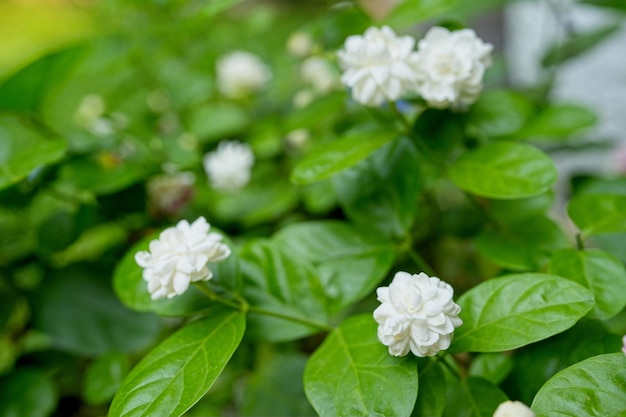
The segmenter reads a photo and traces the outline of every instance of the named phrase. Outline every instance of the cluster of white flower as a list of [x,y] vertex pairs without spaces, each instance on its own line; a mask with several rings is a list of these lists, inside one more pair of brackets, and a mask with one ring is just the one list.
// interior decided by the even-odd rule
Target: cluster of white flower
[[494,413],[493,417],[535,417],[535,413],[528,407],[524,403],[517,401],[505,401],[498,406]]
[[161,232],[158,239],[150,242],[148,251],[140,251],[135,254],[135,260],[139,266],[143,268],[143,278],[147,283],[147,288],[153,300],[165,297],[170,298],[184,293],[192,282],[205,281],[212,278],[212,273],[206,264],[222,261],[227,258],[231,252],[229,247],[221,242],[223,236],[217,233],[209,232],[210,226],[204,217],[200,217],[191,224],[186,220],[182,220],[174,227],[168,228]]
[[450,345],[455,328],[462,326],[462,321],[458,316],[460,308],[453,300],[453,290],[451,286],[435,277],[430,277],[424,273],[412,275],[401,271],[396,273],[389,287],[378,287],[377,292],[378,300],[382,303],[373,313],[374,318],[378,323],[378,337],[381,342],[388,347],[390,354],[394,356],[404,356],[410,351],[415,355],[421,357],[436,355],[439,351],[447,349]]
[[254,155],[249,145],[236,141],[221,141],[216,150],[205,155],[203,159],[203,165],[213,188],[220,190],[233,191],[240,189],[249,182],[251,175],[251,170],[254,163]]
[[430,106],[440,108],[448,107],[461,109],[476,101],[482,89],[482,81],[485,70],[490,66],[492,46],[479,39],[473,30],[467,29],[453,32],[441,27],[431,28],[414,51],[415,39],[409,36],[397,36],[391,28],[385,26],[381,28],[371,27],[362,35],[348,36],[343,49],[337,54],[344,71],[341,79],[344,84],[352,89],[353,98],[359,103],[370,106],[378,106],[387,101],[394,101],[411,92],[421,95]]
[[236,50],[225,55],[218,59],[216,66],[217,82],[218,88],[225,96],[233,98],[240,98],[263,90],[268,84],[272,76],[271,69],[254,54],[244,51]]

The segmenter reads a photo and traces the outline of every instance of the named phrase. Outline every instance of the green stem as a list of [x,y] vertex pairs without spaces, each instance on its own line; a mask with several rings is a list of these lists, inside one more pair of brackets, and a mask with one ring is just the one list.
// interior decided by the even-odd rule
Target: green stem
[[429,276],[435,276],[436,274],[433,269],[424,259],[418,252],[411,248],[407,252],[407,253],[416,266]]
[[576,239],[577,249],[582,251],[583,250],[585,249],[585,245],[583,239],[582,233],[577,233],[576,235]]
[[444,352],[444,354],[440,356],[436,356],[437,360],[445,366],[457,379],[461,380],[462,378],[458,371],[449,364],[446,360],[446,355]]
[[406,118],[398,109],[395,101],[389,101],[389,106],[392,112],[407,130],[407,134],[410,134],[412,127]]
[[302,318],[298,317],[291,316],[276,312],[252,306],[248,308],[248,312],[264,315],[287,320],[297,323],[317,328],[324,331],[331,331],[335,328],[326,324]]
[[221,297],[212,290],[212,289],[205,285],[199,283],[195,286],[201,291],[211,300],[216,302],[230,307],[235,309],[239,311],[245,312],[247,309],[247,303],[243,302],[241,303],[237,303],[227,299]]

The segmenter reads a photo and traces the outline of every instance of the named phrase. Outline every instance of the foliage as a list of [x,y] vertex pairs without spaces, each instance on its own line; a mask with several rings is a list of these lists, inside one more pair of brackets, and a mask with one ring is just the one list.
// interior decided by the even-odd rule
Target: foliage
[[[36,48],[0,47],[0,417],[97,416],[313,415],[489,416],[508,398],[525,401],[537,415],[625,415],[626,357],[619,352],[621,336],[626,332],[626,178],[623,173],[608,177],[591,176],[571,182],[571,196],[556,188],[558,174],[550,150],[562,145],[585,151],[584,133],[599,121],[595,113],[582,103],[557,102],[549,98],[561,64],[592,49],[618,29],[616,25],[573,36],[546,52],[542,62],[546,83],[531,91],[507,87],[503,70],[490,70],[481,98],[465,111],[430,108],[416,95],[371,109],[354,102],[341,84],[334,53],[349,36],[381,23],[420,38],[426,26],[469,27],[472,17],[505,1],[404,0],[382,18],[355,2],[150,1],[104,0],[79,7],[70,2],[43,6],[9,2],[0,4],[0,23],[8,35]],[[454,287],[462,321],[448,350],[429,358],[393,357],[378,339],[372,312],[377,306],[376,290],[400,270],[437,276]],[[214,278],[193,284],[182,296],[152,300],[134,256],[180,219],[193,220],[203,215],[233,252],[225,261],[209,265]],[[202,167],[203,157],[226,138],[249,144],[256,158],[249,183],[238,190],[213,190]],[[230,98],[220,90],[215,65],[219,57],[234,50],[254,51],[273,71],[271,82],[253,94]],[[325,61],[331,81],[322,88],[304,74],[303,66],[310,55]],[[43,30],[21,33],[10,23],[14,15]],[[624,11],[621,1],[587,1],[589,6]],[[292,50],[294,32],[306,38],[305,52]],[[42,23],[47,14],[59,31],[51,35]]]

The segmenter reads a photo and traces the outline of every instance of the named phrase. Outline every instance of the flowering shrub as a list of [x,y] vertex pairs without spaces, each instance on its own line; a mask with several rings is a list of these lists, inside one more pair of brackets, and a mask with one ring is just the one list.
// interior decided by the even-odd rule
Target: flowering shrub
[[[50,38],[49,54],[28,58],[9,70],[0,63],[0,416],[100,416],[116,417],[237,415],[406,416],[620,416],[626,411],[626,252],[626,179],[624,172],[559,174],[552,157],[562,148],[585,153],[597,116],[587,106],[554,100],[551,92],[559,77],[559,65],[594,46],[613,30],[574,34],[545,53],[542,85],[526,89],[511,88],[499,44],[472,25],[479,3],[447,1],[392,1],[377,11],[375,2],[110,1],[82,6],[56,1],[46,13],[27,10],[37,28],[47,15],[62,36],[61,12],[73,37]],[[25,10],[31,2],[0,3],[0,24],[10,29],[9,8]],[[621,3],[606,1],[591,7],[624,9]]]

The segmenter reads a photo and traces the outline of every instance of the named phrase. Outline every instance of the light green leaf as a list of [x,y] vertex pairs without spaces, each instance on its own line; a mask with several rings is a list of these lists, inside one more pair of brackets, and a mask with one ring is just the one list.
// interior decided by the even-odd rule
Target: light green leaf
[[52,338],[54,346],[61,350],[84,356],[96,356],[115,350],[123,352],[138,352],[150,346],[158,337],[161,330],[161,320],[152,314],[140,314],[129,310],[120,303],[109,286],[108,278],[90,269],[78,266],[60,270],[46,277],[46,281],[42,289],[43,294],[34,308],[36,326]]
[[513,368],[514,361],[511,355],[506,353],[497,353],[483,353],[478,355],[473,359],[469,369],[469,375],[473,376],[480,377],[496,385],[499,385],[506,378]]
[[494,412],[498,405],[508,399],[506,395],[496,386],[489,382],[481,378],[471,376],[467,378],[459,381],[452,387],[448,395],[445,409],[443,415],[453,417],[492,417]]
[[143,359],[139,363],[124,380],[111,405],[109,417],[145,417],[159,415],[174,417],[180,416],[201,398],[208,390],[224,368],[241,341],[245,328],[245,317],[241,312],[224,311],[191,323],[187,325],[160,344]]
[[244,130],[248,126],[249,118],[244,109],[234,104],[223,103],[221,104],[211,104],[196,108],[190,113],[188,127],[191,133],[195,134],[203,142],[216,141],[238,133]]
[[336,311],[362,298],[373,290],[386,275],[394,260],[395,249],[392,243],[374,233],[368,233],[345,222],[335,221],[313,221],[293,224],[281,229],[272,239],[293,258],[305,260],[314,264],[318,271],[323,288],[329,300],[329,306]]
[[295,185],[304,185],[323,180],[358,163],[380,147],[394,138],[396,134],[393,130],[388,128],[384,129],[368,127],[353,132],[349,132],[340,138],[324,145],[304,157],[295,167],[291,174],[290,179]]
[[447,389],[445,376],[441,364],[433,358],[428,358],[424,365],[419,361],[419,390],[416,403],[411,416],[416,417],[421,417],[425,416],[432,417],[441,417],[445,406]]
[[587,236],[596,234],[609,233],[626,232],[626,204],[626,195],[608,194],[583,194],[575,197],[571,200],[567,209],[569,216],[579,229]]
[[209,0],[201,3],[205,3],[200,9],[194,16],[196,18],[210,18],[234,6],[243,1],[244,0]]
[[542,65],[547,67],[561,63],[569,59],[577,56],[591,49],[598,44],[615,33],[621,28],[621,24],[611,24],[586,33],[576,34],[571,38],[562,44],[558,44],[547,51],[542,61]]
[[0,417],[46,417],[50,416],[56,407],[57,399],[57,393],[54,384],[50,379],[43,371],[32,368],[23,368],[13,373],[0,379]]
[[431,19],[440,15],[452,8],[457,2],[457,0],[403,0],[400,4],[396,6],[390,15],[382,22],[392,27],[404,27],[412,25]]
[[597,115],[587,108],[579,105],[562,103],[563,104],[553,104],[539,112],[517,135],[519,138],[542,139],[556,139],[567,138],[581,129],[592,127],[598,120]]
[[481,196],[502,199],[514,199],[534,196],[550,189],[557,179],[557,172],[551,159],[539,150],[531,146],[517,143],[505,142],[497,142],[476,149],[461,155],[448,171],[449,178],[462,190]]
[[58,161],[64,156],[67,146],[64,140],[52,134],[34,121],[24,116],[0,114],[0,189],[7,187],[27,177],[33,170]]
[[295,109],[286,116],[285,125],[287,132],[302,128],[312,128],[328,122],[338,115],[344,113],[344,109],[346,100],[346,95],[344,91],[333,93],[316,99],[306,106],[302,108]]
[[531,102],[525,97],[520,94],[511,91],[503,90],[493,90],[485,92],[475,104],[471,108],[468,114],[469,119],[468,123],[473,132],[482,136],[491,137],[499,137],[512,135],[520,129],[533,112],[533,107]]
[[87,403],[94,405],[102,405],[111,400],[129,371],[131,364],[128,356],[118,352],[112,352],[100,357],[87,367],[83,388],[83,397]]
[[590,289],[594,296],[596,304],[593,310],[595,317],[604,320],[611,318],[620,312],[626,305],[626,271],[622,262],[608,253],[597,249],[589,249],[581,251],[570,249],[565,249],[553,253],[550,265],[550,273],[570,279]]
[[418,380],[417,365],[409,358],[397,358],[389,355],[387,348],[378,341],[376,334],[376,323],[369,314],[349,318],[333,331],[311,357],[305,370],[304,381],[306,395],[318,414],[322,416],[359,416],[382,415],[395,416],[410,415],[418,390]]
[[423,179],[419,158],[414,144],[408,138],[399,138],[389,143],[355,166],[333,177],[333,185],[339,202],[344,212],[353,222],[364,228],[375,229],[388,238],[397,239],[405,237],[414,225]]
[[623,416],[626,409],[626,396],[624,390],[626,386],[626,357],[621,353],[612,353],[592,357],[569,367],[556,374],[538,392],[531,407],[538,417],[575,417],[614,416]]
[[[327,320],[327,312],[326,297],[316,270],[310,263],[302,259],[293,258],[280,247],[269,240],[255,240],[245,245],[240,253],[242,273],[244,278],[244,294],[250,305],[276,313],[293,317],[306,321],[312,321],[324,326]],[[318,327],[264,315],[250,314],[250,333],[253,337],[273,341],[283,341],[297,339],[320,331]]]
[[569,242],[558,226],[551,220],[543,216],[538,216],[509,222],[502,225],[497,225],[486,228],[481,232],[475,241],[476,247],[481,254],[498,265],[516,271],[528,271],[539,270],[548,260],[553,250],[568,246]]
[[549,337],[570,328],[594,306],[593,295],[585,288],[567,279],[551,275],[535,273],[509,275],[488,280],[471,289],[458,299],[458,303],[461,307],[460,317],[463,321],[463,325],[457,329],[450,350],[454,352],[496,352],[514,349]]

